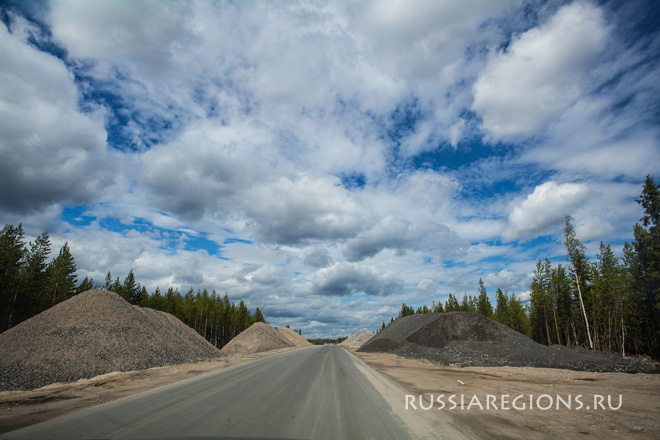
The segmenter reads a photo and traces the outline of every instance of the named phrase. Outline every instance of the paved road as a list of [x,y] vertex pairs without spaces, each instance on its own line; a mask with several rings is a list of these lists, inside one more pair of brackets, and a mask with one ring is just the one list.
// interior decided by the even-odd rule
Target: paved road
[[369,373],[355,357],[335,345],[304,348],[272,356],[99,406],[87,409],[2,435],[1,439],[123,439],[211,437],[224,438],[240,437],[261,438],[358,439],[408,439],[413,435],[368,378]]

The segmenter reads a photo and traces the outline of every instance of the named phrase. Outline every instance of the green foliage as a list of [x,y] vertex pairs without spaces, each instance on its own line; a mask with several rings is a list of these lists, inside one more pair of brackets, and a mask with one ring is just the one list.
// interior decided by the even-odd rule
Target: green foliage
[[95,284],[93,280],[87,277],[77,286],[76,265],[68,244],[64,244],[55,258],[47,264],[51,248],[48,234],[44,232],[33,243],[25,244],[23,226],[6,225],[0,233],[0,276],[3,281],[0,285],[0,332],[5,330],[75,295],[93,288],[102,288],[117,293],[132,304],[163,311],[174,315],[217,347],[221,347],[238,334],[256,322],[266,322],[262,311],[257,307],[253,315],[242,300],[237,305],[229,300],[226,293],[222,298],[214,291],[210,294],[206,289],[196,292],[191,288],[183,298],[177,289],[169,288],[164,296],[158,287],[151,296],[137,280],[131,269],[122,282],[118,276],[113,280],[112,274],[108,272],[102,285]]
[[480,286],[479,291],[479,295],[477,298],[476,308],[476,312],[485,316],[489,318],[493,318],[493,311],[492,306],[489,299],[482,279],[480,277],[479,282]]
[[399,318],[407,316],[414,315],[415,311],[413,307],[409,306],[408,306],[404,303],[402,303],[402,306],[398,316]]
[[259,307],[257,307],[254,314],[254,322],[266,322],[264,317]]
[[572,225],[570,217],[566,217],[564,238],[569,264],[568,272],[560,264],[553,268],[548,260],[538,262],[531,285],[530,323],[532,337],[539,343],[589,346],[591,341],[594,349],[613,352],[660,355],[660,225],[660,189],[648,175],[638,202],[644,210],[644,215],[633,228],[634,242],[625,244],[623,261],[619,262],[609,245],[601,242],[597,261],[589,261],[585,253],[585,247],[580,241]]
[[25,244],[22,226],[6,225],[0,233],[0,276],[3,281],[0,285],[0,329],[5,330],[45,310],[55,304],[69,298],[77,293],[76,278],[76,265],[67,242],[60,250],[58,254],[51,262],[47,263],[51,250],[51,245],[47,231],[43,233],[31,243]]
[[314,345],[339,344],[348,338],[346,337],[340,337],[335,339],[331,338],[324,338],[308,339],[308,341]]

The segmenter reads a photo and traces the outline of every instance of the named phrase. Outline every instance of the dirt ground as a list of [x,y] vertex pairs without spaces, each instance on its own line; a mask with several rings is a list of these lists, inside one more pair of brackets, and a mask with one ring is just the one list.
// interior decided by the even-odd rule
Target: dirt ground
[[[534,439],[581,438],[588,436],[595,438],[660,439],[660,375],[615,373],[597,373],[552,369],[505,367],[469,367],[463,368],[437,366],[428,361],[408,359],[385,353],[356,353],[354,347],[344,347],[400,386],[406,393],[415,396],[416,411],[437,431],[440,438],[448,420],[455,428],[470,438]],[[117,372],[66,384],[55,384],[31,391],[0,391],[0,434],[84,408],[107,402],[210,372],[292,349],[292,348],[241,356],[232,356],[217,360],[128,372]],[[543,395],[567,397],[581,394],[584,407],[580,409],[572,408],[523,410],[479,409],[477,405],[466,409],[475,394],[485,408],[488,394],[499,397],[506,394],[512,398],[519,395],[532,396],[534,400]],[[620,409],[585,409],[593,405],[594,394],[605,396],[604,405],[608,406],[607,395],[613,396],[612,406],[618,406],[618,395],[623,399]],[[417,396],[422,395],[422,405],[429,405],[429,396],[444,394],[445,409],[438,409],[437,400],[431,410],[422,410]],[[459,405],[451,411],[448,396],[452,394],[459,396],[454,399]],[[464,409],[460,409],[460,395],[465,399]],[[545,407],[548,398],[542,398],[540,404]]]
[[[442,427],[440,420],[446,421],[449,414],[452,425],[473,438],[530,439],[570,439],[588,437],[602,439],[660,439],[660,375],[642,374],[581,372],[556,369],[508,367],[449,367],[439,366],[425,360],[413,360],[386,353],[362,353],[346,348],[381,373],[393,380],[415,399],[416,411],[425,413],[429,422],[441,433]],[[430,410],[421,410],[418,396],[422,394],[422,404],[428,408],[430,396],[445,395],[441,400],[446,406],[442,409],[437,399]],[[558,394],[565,401],[572,395],[572,408],[568,410],[562,402],[556,410]],[[524,395],[516,404],[519,409],[525,401],[527,409],[513,410],[511,402],[517,395]],[[604,408],[594,409],[594,395],[603,396]],[[546,410],[536,409],[537,398],[541,407],[548,408],[549,398],[541,395],[547,395],[554,400],[552,408]],[[498,409],[486,408],[489,395],[493,396]],[[501,396],[509,394],[508,399],[507,410],[501,409]],[[607,395],[612,397],[612,408],[619,407],[619,395],[623,396],[619,410],[610,409]],[[458,406],[452,410],[449,398],[453,393]],[[578,409],[576,395],[581,395],[582,408]],[[470,406],[475,394],[484,410],[475,402]],[[529,411],[529,395],[535,408]],[[464,407],[460,405],[460,395],[464,396]],[[410,404],[408,411],[414,411]],[[405,407],[405,401],[400,404]]]
[[57,383],[33,390],[25,391],[0,391],[0,434],[62,415],[84,408],[104,403],[204,374],[244,363],[277,353],[294,349],[295,348],[285,348],[257,354],[229,356],[215,360],[161,367],[129,372],[114,372],[71,383]]

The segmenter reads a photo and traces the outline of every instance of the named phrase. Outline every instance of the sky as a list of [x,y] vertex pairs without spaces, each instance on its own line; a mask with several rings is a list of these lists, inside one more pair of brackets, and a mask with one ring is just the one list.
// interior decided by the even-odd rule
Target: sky
[[88,276],[101,283],[108,271],[122,278],[131,270],[146,288],[211,289],[262,310],[270,324],[300,328],[306,337],[344,336],[364,327],[373,331],[398,313],[403,302],[415,306],[446,301],[448,293],[476,295],[481,277],[492,300],[498,287],[527,301],[532,273],[539,258],[565,263],[562,235],[565,215],[572,215],[577,235],[595,259],[600,241],[610,244],[618,256],[643,212],[636,202],[646,175],[660,177],[660,4],[652,0],[624,1],[445,0],[287,1],[192,1],[103,0],[1,1],[0,15],[0,224],[23,224],[28,241],[48,230],[55,251],[67,241],[77,264],[79,281]]

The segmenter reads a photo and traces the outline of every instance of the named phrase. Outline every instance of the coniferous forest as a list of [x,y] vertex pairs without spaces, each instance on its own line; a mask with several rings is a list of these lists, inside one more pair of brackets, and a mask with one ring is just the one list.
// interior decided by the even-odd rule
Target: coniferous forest
[[447,302],[414,308],[403,303],[398,317],[416,314],[460,311],[479,313],[502,323],[532,338],[539,343],[550,345],[580,346],[597,350],[625,354],[646,354],[656,357],[660,356],[660,188],[651,177],[647,176],[641,195],[637,201],[643,209],[643,216],[633,229],[634,241],[624,244],[623,259],[616,259],[610,245],[601,242],[599,252],[595,260],[587,258],[586,249],[577,236],[570,216],[566,216],[563,237],[563,243],[566,249],[566,262],[554,265],[547,259],[537,261],[530,288],[530,303],[525,307],[515,295],[507,295],[497,288],[496,305],[493,309],[481,278],[478,296],[464,295],[461,301],[450,293]]
[[258,306],[252,313],[241,299],[237,304],[230,301],[227,295],[221,296],[214,291],[191,289],[182,296],[178,289],[170,288],[164,293],[158,288],[150,293],[136,279],[132,269],[123,280],[118,277],[113,280],[111,273],[107,274],[104,285],[86,277],[78,284],[75,260],[66,242],[57,255],[50,260],[51,246],[48,234],[44,232],[32,242],[26,245],[22,226],[6,225],[0,233],[0,287],[0,331],[4,331],[55,305],[89,289],[98,288],[115,292],[133,305],[152,308],[172,314],[196,331],[216,347],[220,348],[255,322],[266,322]]
[[[602,351],[660,356],[660,187],[648,175],[638,201],[643,209],[643,216],[633,229],[634,240],[624,245],[622,259],[616,258],[609,244],[602,243],[595,259],[588,259],[585,247],[577,236],[570,216],[566,216],[563,237],[566,254],[565,262],[554,265],[549,259],[539,260],[533,273],[529,304],[525,305],[513,294],[507,294],[497,289],[494,309],[481,279],[478,296],[464,295],[460,301],[451,292],[446,302],[414,308],[403,303],[399,317],[415,314],[460,311],[480,313],[531,337],[537,342],[549,345],[581,346]],[[0,234],[0,323],[3,331],[79,293],[92,288],[101,288],[115,292],[132,304],[172,313],[218,348],[255,322],[266,322],[259,307],[252,314],[242,300],[237,304],[213,291],[191,289],[183,295],[171,286],[163,293],[159,288],[150,293],[138,283],[132,270],[121,280],[108,273],[103,285],[86,278],[77,284],[75,260],[66,242],[50,262],[51,245],[48,234],[44,232],[33,241],[26,245],[22,226],[5,225]]]

